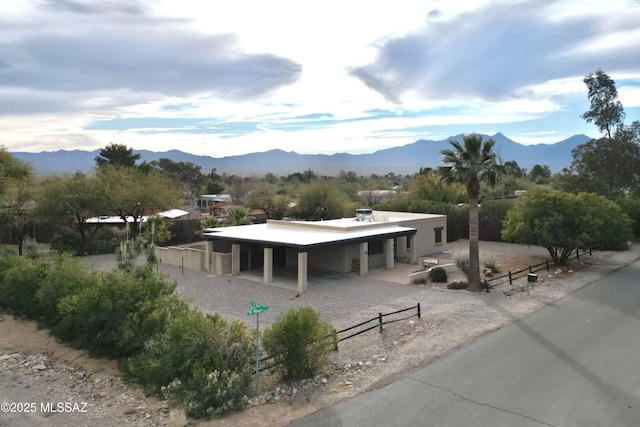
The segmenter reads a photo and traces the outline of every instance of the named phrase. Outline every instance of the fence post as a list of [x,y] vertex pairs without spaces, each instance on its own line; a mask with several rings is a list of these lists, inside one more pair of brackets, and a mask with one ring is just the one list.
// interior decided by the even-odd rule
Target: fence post
[[421,307],[419,301],[417,304],[417,316],[419,320],[421,317]]
[[379,312],[379,317],[378,315],[379,321],[379,332],[382,333],[383,329],[383,317],[381,312]]
[[509,278],[509,282],[511,286],[512,284],[512,274],[510,270],[508,274]]

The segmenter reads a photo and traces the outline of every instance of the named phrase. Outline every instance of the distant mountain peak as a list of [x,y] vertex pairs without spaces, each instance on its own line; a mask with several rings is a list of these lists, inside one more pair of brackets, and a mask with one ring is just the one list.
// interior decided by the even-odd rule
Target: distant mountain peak
[[[201,155],[193,155],[176,149],[165,152],[156,152],[145,150],[133,150],[141,155],[143,161],[151,161],[166,158],[179,162],[190,162],[201,167],[205,172],[215,168],[222,173],[262,176],[268,172],[280,175],[304,171],[310,169],[319,175],[337,176],[341,170],[352,171],[365,176],[392,172],[400,174],[412,174],[419,171],[421,167],[434,167],[440,165],[441,149],[450,148],[449,141],[454,140],[462,141],[463,133],[440,141],[421,139],[403,146],[394,147],[367,154],[356,154],[344,153],[307,155],[280,149],[219,158]],[[585,135],[576,135],[553,144],[522,145],[499,132],[492,136],[482,135],[494,139],[496,143],[494,150],[500,157],[502,161],[516,161],[522,168],[530,168],[536,164],[547,165],[554,172],[570,165],[572,161],[571,150],[577,146],[592,139]],[[31,163],[38,174],[69,174],[78,171],[89,172],[95,165],[95,157],[100,151],[64,150],[35,153],[16,152],[11,154],[22,160]]]

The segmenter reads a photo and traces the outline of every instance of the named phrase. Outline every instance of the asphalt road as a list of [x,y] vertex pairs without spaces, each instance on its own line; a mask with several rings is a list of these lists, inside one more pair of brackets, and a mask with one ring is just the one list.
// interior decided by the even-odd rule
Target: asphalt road
[[564,427],[607,426],[640,426],[640,260],[629,265],[523,319],[515,320],[509,325],[390,385],[355,397],[288,424],[292,427],[309,426],[492,426],[560,426]]

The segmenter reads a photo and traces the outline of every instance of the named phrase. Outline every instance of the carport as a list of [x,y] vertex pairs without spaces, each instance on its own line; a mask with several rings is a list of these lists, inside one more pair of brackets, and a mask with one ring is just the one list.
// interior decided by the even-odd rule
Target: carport
[[274,255],[275,250],[277,260],[283,257],[281,248],[285,248],[284,262],[297,266],[297,286],[299,292],[306,292],[309,260],[309,253],[313,254],[312,264],[332,265],[334,270],[343,271],[351,266],[351,259],[345,254],[346,248],[358,244],[359,275],[364,276],[368,275],[369,257],[369,242],[383,241],[382,252],[385,258],[384,262],[386,269],[393,269],[395,265],[395,244],[397,238],[404,238],[404,249],[409,248],[411,261],[416,259],[414,240],[417,230],[410,227],[404,227],[392,222],[359,221],[353,218],[309,222],[303,221],[283,221],[269,220],[266,224],[262,224],[205,229],[203,235],[207,243],[205,253],[205,264],[209,266],[209,259],[215,241],[225,241],[231,244],[231,275],[240,275],[241,264],[248,262],[251,266],[251,255],[258,246],[262,248],[263,283],[268,284],[273,283]]

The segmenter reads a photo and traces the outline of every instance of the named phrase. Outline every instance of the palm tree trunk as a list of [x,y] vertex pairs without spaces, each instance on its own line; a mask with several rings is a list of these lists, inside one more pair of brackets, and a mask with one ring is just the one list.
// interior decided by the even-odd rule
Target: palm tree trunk
[[469,275],[469,285],[468,289],[471,291],[481,291],[479,256],[479,218],[478,197],[471,196],[469,199]]

